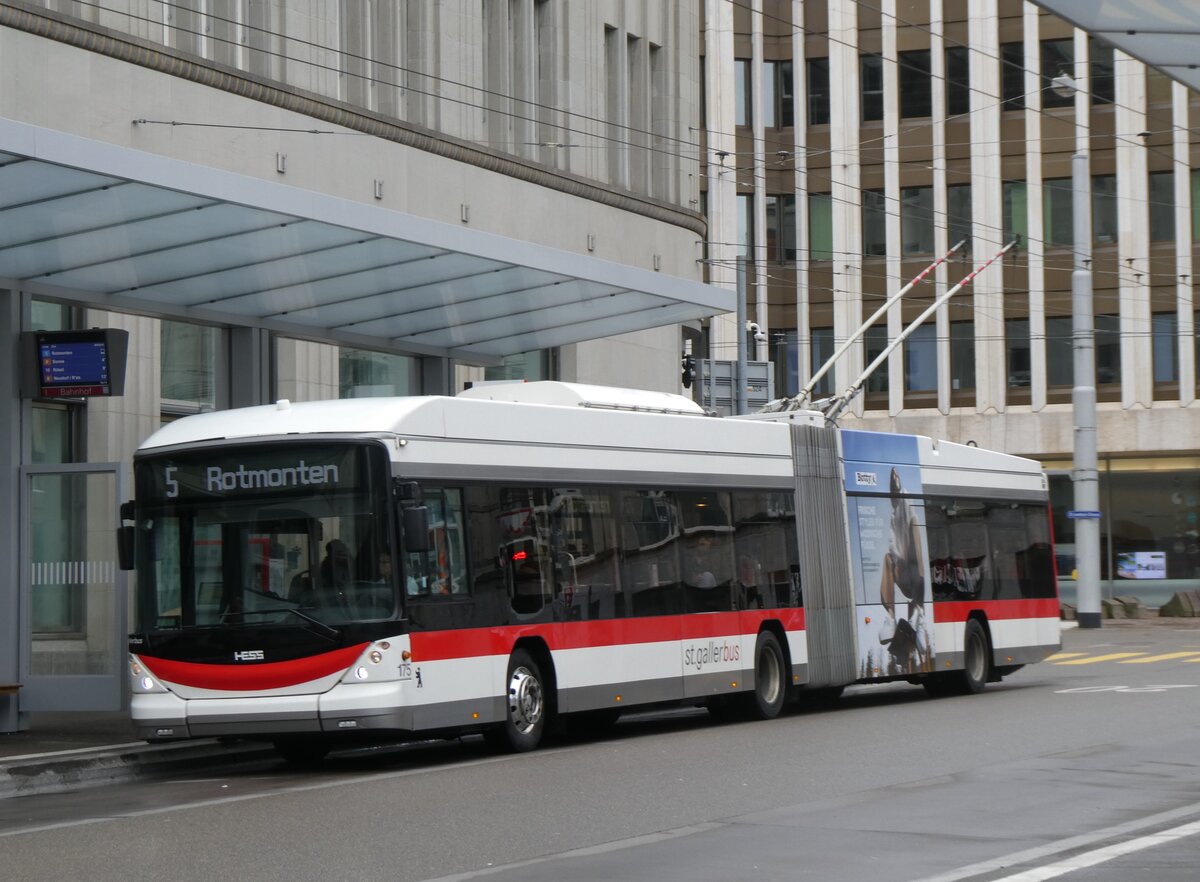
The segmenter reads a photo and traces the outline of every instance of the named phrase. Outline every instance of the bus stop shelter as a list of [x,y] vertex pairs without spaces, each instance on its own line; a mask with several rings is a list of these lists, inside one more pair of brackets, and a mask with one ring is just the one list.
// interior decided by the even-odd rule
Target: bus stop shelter
[[0,370],[6,413],[0,438],[0,501],[0,687],[20,687],[19,698],[0,689],[0,732],[21,728],[26,711],[116,709],[124,687],[126,613],[124,575],[103,552],[70,564],[80,570],[60,576],[104,585],[113,593],[100,673],[40,671],[31,663],[29,586],[38,575],[29,559],[29,508],[48,487],[71,481],[89,506],[113,518],[96,536],[113,534],[117,503],[128,497],[123,463],[36,465],[29,438],[30,401],[20,398],[19,333],[28,328],[31,297],[92,308],[227,327],[231,407],[269,401],[269,342],[271,334],[419,357],[424,390],[450,393],[453,363],[496,364],[505,355],[580,342],[734,311],[734,292],[687,279],[393,210],[0,118],[0,336],[9,354]]

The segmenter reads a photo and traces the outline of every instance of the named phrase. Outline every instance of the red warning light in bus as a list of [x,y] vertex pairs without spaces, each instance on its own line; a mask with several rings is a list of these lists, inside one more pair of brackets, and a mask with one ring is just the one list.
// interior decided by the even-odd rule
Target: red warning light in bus
[[524,549],[516,552],[512,556],[512,561],[521,561],[527,559],[527,553]]

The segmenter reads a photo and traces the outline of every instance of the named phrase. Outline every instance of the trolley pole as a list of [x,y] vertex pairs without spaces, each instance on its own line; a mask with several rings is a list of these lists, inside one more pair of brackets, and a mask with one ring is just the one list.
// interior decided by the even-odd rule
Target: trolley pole
[[1093,295],[1091,252],[1090,189],[1088,158],[1083,152],[1073,156],[1073,194],[1074,268],[1072,276],[1073,340],[1074,385],[1072,395],[1074,431],[1074,467],[1072,473],[1075,511],[1069,513],[1075,524],[1077,617],[1080,628],[1100,628],[1102,624],[1100,597],[1099,544],[1100,517],[1098,484]]
[[734,381],[735,385],[733,401],[735,415],[744,415],[748,409],[747,386],[747,354],[746,327],[747,261],[744,255],[737,258],[737,310],[736,315],[737,351],[737,361]]

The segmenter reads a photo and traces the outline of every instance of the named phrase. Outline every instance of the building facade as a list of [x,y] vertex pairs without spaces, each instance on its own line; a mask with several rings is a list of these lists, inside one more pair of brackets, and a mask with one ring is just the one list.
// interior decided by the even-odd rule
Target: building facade
[[[816,0],[706,0],[703,27],[706,144],[703,199],[710,220],[709,265],[712,278],[726,282],[740,254],[749,261],[748,315],[768,332],[754,354],[775,361],[777,392],[794,394],[884,300],[962,240],[963,246],[881,319],[817,386],[816,397],[840,393],[932,302],[1015,239],[1018,246],[983,271],[890,355],[845,415],[844,424],[919,433],[1039,458],[1050,473],[1064,594],[1071,596],[1073,531],[1070,474],[1074,444],[1071,274],[1073,263],[1072,155],[1086,153],[1090,168],[1104,594],[1135,594],[1157,603],[1200,579],[1200,434],[1193,252],[1200,233],[1200,145],[1192,132],[1200,105],[1194,92],[1022,0]],[[735,336],[714,343],[732,353]]]
[[[142,438],[181,414],[272,400],[452,392],[468,381],[513,375],[678,391],[681,302],[692,319],[728,309],[670,300],[677,281],[701,290],[704,221],[699,209],[698,153],[700,9],[689,3],[543,0],[288,0],[3,0],[0,4],[0,167],[9,193],[0,192],[0,289],[5,337],[42,329],[118,327],[131,335],[124,396],[55,402],[20,398],[15,364],[2,372],[10,404],[0,455],[8,467],[0,492],[8,500],[0,546],[0,682],[23,684],[19,701],[0,696],[0,731],[17,725],[27,711],[88,708],[91,677],[123,682],[124,606],[109,540],[123,493],[116,477]],[[221,313],[240,262],[262,261],[232,218],[188,242],[216,261],[210,279],[153,237],[156,222],[166,231],[184,209],[152,209],[185,193],[236,217],[240,180],[249,205],[260,191],[285,202],[326,206],[324,215],[299,218],[328,236],[363,212],[383,229],[394,211],[408,226],[435,225],[451,265],[478,263],[475,248],[514,253],[505,271],[520,282],[511,295],[479,273],[443,273],[425,311],[388,307],[396,327],[369,340],[335,316],[309,332],[288,331],[291,316],[316,307],[314,292],[342,278],[347,293],[380,267],[356,263],[353,272],[333,262],[334,245],[292,253],[277,267],[256,263],[257,291],[292,298],[266,315]],[[431,316],[449,326],[520,326],[524,345],[476,359],[462,347],[407,344],[408,330]],[[587,298],[622,294],[635,287],[655,306],[618,323]],[[563,343],[553,293],[580,293],[579,326],[597,309],[595,325]],[[90,197],[86,229],[52,213],[54,202]],[[389,286],[330,302],[411,297],[415,284]],[[137,222],[110,223],[129,191],[141,193]],[[474,312],[466,293],[492,284],[496,309]],[[46,232],[26,239],[15,218],[37,210]],[[99,179],[98,155],[129,171],[129,179]],[[545,267],[569,267],[575,254],[587,268],[564,284]],[[51,689],[53,677],[74,678],[79,690]],[[236,192],[217,199],[210,180]],[[189,299],[197,285],[210,289],[201,301]]]

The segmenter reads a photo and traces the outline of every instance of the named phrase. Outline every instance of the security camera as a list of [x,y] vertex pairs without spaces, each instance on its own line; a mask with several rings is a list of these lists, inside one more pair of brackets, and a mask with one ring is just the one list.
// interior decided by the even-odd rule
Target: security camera
[[755,342],[766,342],[767,338],[766,334],[762,329],[758,323],[749,320],[746,324],[746,331],[752,334]]

